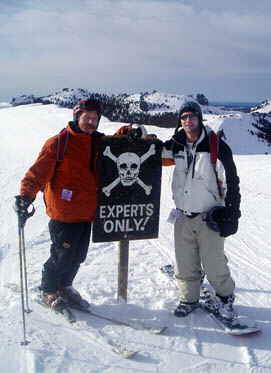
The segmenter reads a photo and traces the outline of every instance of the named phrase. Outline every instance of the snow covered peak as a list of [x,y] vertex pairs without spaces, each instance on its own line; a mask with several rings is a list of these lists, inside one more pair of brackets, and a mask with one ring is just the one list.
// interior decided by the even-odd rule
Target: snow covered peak
[[203,113],[210,114],[222,114],[226,112],[226,110],[222,108],[215,106],[210,106],[208,103],[208,99],[202,94],[181,95],[165,93],[157,91],[153,91],[152,93],[147,92],[143,93],[138,93],[129,95],[125,95],[124,103],[129,104],[129,111],[132,113],[140,113],[147,112],[151,115],[156,115],[160,113],[174,113],[178,112],[180,108],[185,102],[192,101],[197,102],[201,107]]
[[47,103],[51,103],[59,105],[65,107],[71,107],[77,102],[80,100],[87,99],[96,94],[93,94],[95,93],[88,91],[90,90],[79,88],[63,88],[62,90],[50,95],[46,96],[42,98],[42,102]]
[[253,108],[252,108],[251,112],[258,113],[267,114],[271,114],[271,100],[269,99],[268,99],[264,101],[259,105]]
[[38,101],[37,100],[32,94],[30,95],[22,94],[24,95],[15,96],[17,97],[12,98],[11,103],[12,106],[24,105],[28,104],[32,104]]
[[138,94],[133,94],[126,97],[125,101],[133,105],[135,110],[138,105],[138,110],[140,110],[140,104],[143,101],[147,103],[147,107],[152,111],[163,111],[161,112],[167,111],[174,112],[179,110],[180,106],[184,103],[188,101],[197,101],[192,95],[183,95],[169,94],[156,91],[151,92],[153,93],[147,93],[149,92]]
[[41,98],[36,98],[32,95],[22,95],[12,99],[11,104],[15,106],[16,105],[27,104],[35,102],[51,103],[66,107],[71,107],[78,101],[92,97],[96,97],[107,101],[113,98],[116,100],[125,104],[129,104],[129,111],[132,112],[152,111],[169,112],[176,112],[183,103],[189,101],[194,101],[204,105],[208,105],[208,99],[203,94],[187,95],[182,95],[163,93],[155,90],[151,92],[128,94],[108,95],[96,93],[87,89],[77,88],[63,88],[63,89],[53,94],[48,95]]
[[195,101],[201,105],[203,113],[214,114],[220,114],[225,111],[224,109],[208,105],[208,100],[204,95],[200,93],[188,95],[181,95],[165,93],[154,90],[155,91],[149,92],[128,94],[126,93],[114,95],[115,94],[110,95],[94,92],[87,89],[77,88],[63,88],[63,89],[52,94],[42,97],[36,97],[33,95],[24,95],[18,96],[12,99],[11,104],[13,106],[36,103],[39,102],[46,104],[56,104],[62,107],[72,108],[76,102],[83,99],[94,98],[99,99],[103,104],[106,112],[105,114],[109,119],[122,121],[133,120],[131,116],[135,114],[140,115],[156,116],[157,115],[171,113],[174,115],[178,112],[181,105],[188,101]]

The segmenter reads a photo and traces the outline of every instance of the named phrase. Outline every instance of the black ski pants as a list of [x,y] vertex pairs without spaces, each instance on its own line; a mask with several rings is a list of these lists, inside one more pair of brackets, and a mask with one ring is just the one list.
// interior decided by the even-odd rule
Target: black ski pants
[[71,286],[80,266],[80,263],[84,262],[86,258],[90,240],[91,228],[91,222],[69,223],[62,222],[55,220],[50,220],[48,225],[51,239],[52,242],[50,252],[50,256],[43,266],[41,286],[42,291],[53,293],[62,288],[67,286]]

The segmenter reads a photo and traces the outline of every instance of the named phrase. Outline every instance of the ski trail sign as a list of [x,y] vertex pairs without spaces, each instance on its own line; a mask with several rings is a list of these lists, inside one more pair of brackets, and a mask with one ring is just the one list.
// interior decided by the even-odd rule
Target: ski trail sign
[[158,140],[145,140],[139,139],[131,141],[125,136],[121,137],[106,137],[102,140],[99,166],[100,174],[100,184],[99,205],[97,211],[96,219],[93,226],[93,242],[103,242],[157,238],[158,236],[161,185],[161,159],[162,143]]

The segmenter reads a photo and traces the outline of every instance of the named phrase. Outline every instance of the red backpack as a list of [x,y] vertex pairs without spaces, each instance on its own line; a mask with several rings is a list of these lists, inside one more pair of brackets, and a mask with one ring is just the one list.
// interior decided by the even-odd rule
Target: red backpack
[[68,145],[69,139],[69,131],[66,129],[68,128],[65,128],[61,130],[57,137],[57,152],[56,157],[57,161],[63,161],[66,150]]
[[214,171],[216,178],[217,185],[220,198],[224,197],[223,196],[221,185],[219,181],[217,172],[216,168],[217,158],[218,160],[219,146],[219,141],[220,139],[223,135],[223,131],[219,131],[216,133],[212,132],[210,132],[208,136],[209,136],[210,152],[210,158]]
[[[57,137],[57,147],[56,156],[57,162],[60,162],[64,160],[65,153],[67,149],[69,141],[70,134],[67,128],[63,128],[60,132]],[[104,135],[100,133],[94,142],[91,148],[90,168],[94,173],[97,169],[98,154],[99,152],[101,139]]]

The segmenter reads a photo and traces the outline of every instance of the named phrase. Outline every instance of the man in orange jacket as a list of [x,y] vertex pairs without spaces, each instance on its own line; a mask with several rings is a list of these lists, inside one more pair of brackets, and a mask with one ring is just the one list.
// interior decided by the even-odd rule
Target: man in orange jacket
[[81,301],[81,296],[72,286],[73,281],[79,269],[80,265],[86,259],[91,233],[91,223],[95,217],[97,202],[97,174],[96,169],[99,144],[103,134],[97,131],[98,126],[101,116],[101,105],[96,99],[81,100],[73,109],[74,117],[65,130],[66,143],[65,156],[63,151],[63,159],[59,161],[60,134],[47,140],[34,164],[27,172],[21,182],[20,196],[16,197],[16,207],[19,212],[25,211],[34,199],[39,191],[43,191],[47,214],[51,219],[49,223],[49,230],[52,243],[50,256],[43,266],[41,285],[42,301],[48,306],[57,308],[62,306],[63,298],[77,302]]

